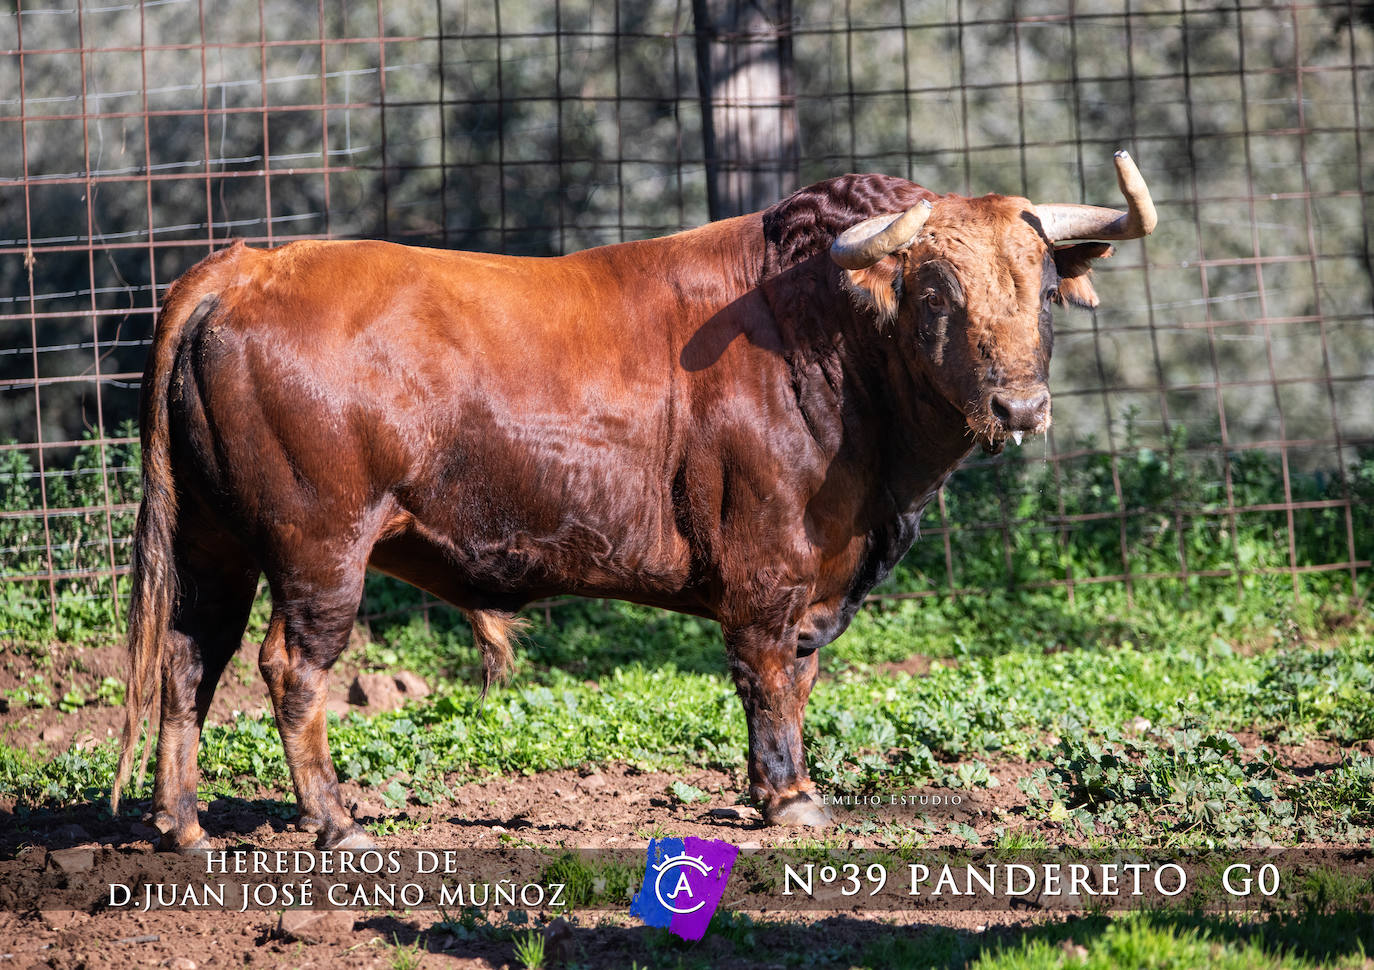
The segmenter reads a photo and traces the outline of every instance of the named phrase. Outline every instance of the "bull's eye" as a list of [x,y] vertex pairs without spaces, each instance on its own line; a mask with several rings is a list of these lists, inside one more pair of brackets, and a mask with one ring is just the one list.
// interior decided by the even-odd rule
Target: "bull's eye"
[[930,313],[938,316],[947,314],[949,309],[949,303],[945,294],[933,288],[927,288],[922,295],[922,299]]

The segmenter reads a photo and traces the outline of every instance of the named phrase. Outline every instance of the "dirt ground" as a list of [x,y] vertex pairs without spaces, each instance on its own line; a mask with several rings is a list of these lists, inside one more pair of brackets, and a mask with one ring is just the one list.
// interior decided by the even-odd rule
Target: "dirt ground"
[[[0,967],[127,968],[167,965],[182,957],[203,968],[253,966],[392,968],[395,941],[407,946],[422,937],[423,966],[466,968],[518,967],[510,940],[432,930],[441,915],[432,909],[409,912],[355,911],[353,927],[340,924],[314,928],[307,943],[279,932],[279,911],[187,912],[174,909],[134,912],[106,910],[95,911],[0,912]],[[615,766],[596,772],[561,771],[464,785],[450,803],[405,812],[404,830],[375,839],[383,850],[425,847],[480,849],[527,845],[633,849],[640,860],[651,833],[721,839],[744,848],[773,846],[788,834],[764,827],[756,818],[720,818],[721,809],[741,810],[735,803],[737,780],[722,772],[695,771],[679,776]],[[42,867],[45,855],[74,846],[104,847],[127,858],[153,854],[154,828],[108,818],[95,806],[31,818],[4,837],[0,857]],[[573,915],[566,950],[569,961],[592,967],[653,966],[695,952],[726,960],[734,954],[730,940],[714,937],[655,956],[663,934],[641,926],[624,911],[589,911]],[[862,943],[886,924],[938,925],[981,934],[993,927],[1024,922],[1024,913],[954,912],[923,920],[918,913],[877,913],[867,915],[803,914],[788,932],[788,950]],[[309,849],[315,837],[299,831],[267,800],[221,800],[206,806],[202,819],[216,848]],[[672,805],[664,793],[679,778],[707,791],[725,790],[708,804]],[[388,816],[372,794],[346,784],[345,797],[363,820]],[[520,931],[557,918],[556,910],[532,910]],[[492,925],[505,927],[505,916],[491,915]]]
[[[475,930],[441,925],[438,911],[363,909],[291,932],[281,926],[281,910],[187,911],[175,907],[138,912],[98,905],[80,909],[39,909],[0,890],[0,964],[4,967],[96,968],[264,966],[382,968],[399,966],[396,946],[417,946],[422,966],[468,968],[518,967],[504,913]],[[356,784],[343,784],[345,802],[364,823],[391,819],[376,839],[381,849],[497,849],[527,846],[635,850],[641,859],[650,837],[666,835],[725,840],[744,849],[772,847],[798,833],[764,827],[754,811],[739,803],[743,774],[701,770],[669,775],[613,765],[463,784],[446,803],[392,812],[376,791]],[[112,819],[104,804],[33,813],[0,798],[0,863],[29,869],[77,886],[112,861],[127,867],[154,857],[155,828],[126,818]],[[669,940],[620,910],[578,911],[550,939],[552,962],[602,967],[675,965],[680,957],[743,965],[728,934],[713,933],[697,944]],[[930,912],[921,910],[790,914],[788,927],[766,930],[779,953],[804,953],[867,942],[880,932],[925,933],[937,926],[979,939],[1034,919],[1023,912]],[[293,827],[287,792],[263,789],[256,798],[221,799],[202,807],[202,822],[215,848],[310,849],[315,837]],[[74,711],[24,708],[0,712],[0,734],[8,743],[50,753],[97,743],[118,732],[121,711],[92,704]],[[1000,786],[964,796],[959,807],[945,810],[948,820],[965,822],[990,841],[993,827],[1013,820],[1029,831],[1027,819],[1015,819],[1025,799],[1014,781],[1035,769],[1035,764],[1009,761],[989,765]],[[267,708],[266,695],[250,655],[227,674],[209,719],[215,723]],[[74,683],[91,695],[104,676],[122,674],[120,652],[114,647],[55,657],[48,671],[78,670]],[[1339,760],[1341,752],[1316,747],[1282,752],[1300,770],[1316,771]],[[99,863],[89,875],[63,875],[64,850],[89,846]],[[0,695],[32,677],[32,666],[6,650],[7,665],[0,673]],[[685,806],[668,793],[674,781],[684,781],[709,794],[710,801]],[[520,932],[548,925],[559,913],[536,908],[518,915]],[[334,676],[334,707],[345,710],[351,670]],[[881,830],[872,837],[851,838],[851,849],[886,848]],[[55,699],[73,685],[50,684]]]

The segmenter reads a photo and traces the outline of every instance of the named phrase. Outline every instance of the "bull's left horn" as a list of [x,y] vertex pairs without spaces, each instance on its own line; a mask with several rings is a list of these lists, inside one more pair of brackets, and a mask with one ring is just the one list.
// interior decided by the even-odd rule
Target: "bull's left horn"
[[1114,157],[1119,187],[1128,204],[1127,211],[1087,205],[1069,204],[1051,204],[1037,205],[1036,210],[1046,237],[1052,242],[1075,240],[1090,241],[1114,241],[1140,238],[1151,233],[1157,224],[1157,215],[1147,185],[1127,151],[1117,151]]
[[834,262],[845,269],[856,270],[870,267],[886,256],[912,244],[933,210],[930,200],[923,200],[900,214],[887,213],[866,219],[848,228],[836,238],[829,252]]

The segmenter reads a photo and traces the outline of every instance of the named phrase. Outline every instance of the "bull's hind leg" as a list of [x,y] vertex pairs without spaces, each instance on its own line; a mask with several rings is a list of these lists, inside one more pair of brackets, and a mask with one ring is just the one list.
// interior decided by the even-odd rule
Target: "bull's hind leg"
[[358,563],[355,576],[324,589],[296,580],[273,584],[274,610],[260,656],[260,669],[268,687],[297,798],[302,828],[318,831],[317,846],[327,849],[364,849],[373,844],[343,805],[328,744],[326,721],[327,674],[346,646],[362,592],[362,565]]
[[758,805],[769,824],[823,826],[831,822],[829,812],[817,798],[805,764],[802,734],[803,714],[818,671],[817,652],[798,657],[795,637],[780,637],[755,627],[725,631],[731,671],[745,711],[748,731],[748,769],[751,799]]
[[158,737],[152,821],[162,833],[160,849],[185,851],[205,847],[205,834],[198,820],[196,790],[198,778],[197,757],[201,731],[219,680],[228,661],[240,646],[257,585],[258,569],[227,542],[215,542],[216,550],[176,548],[176,564],[179,594],[163,650],[160,729]]

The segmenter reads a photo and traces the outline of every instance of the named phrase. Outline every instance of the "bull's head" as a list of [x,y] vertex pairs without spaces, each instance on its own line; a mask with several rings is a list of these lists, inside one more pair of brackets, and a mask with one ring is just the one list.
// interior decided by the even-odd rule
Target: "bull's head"
[[1082,205],[1035,205],[1022,198],[991,195],[976,199],[951,196],[922,201],[904,212],[882,214],[853,225],[836,238],[830,255],[843,269],[849,291],[892,329],[913,365],[924,371],[941,394],[964,414],[971,432],[987,449],[998,452],[1008,437],[1019,443],[1024,435],[1047,430],[1051,412],[1047,377],[1052,344],[1051,304],[1098,305],[1090,277],[1092,262],[1113,252],[1108,242],[1143,237],[1154,229],[1157,217],[1146,184],[1126,151],[1115,155],[1118,182],[1129,206],[1126,211]]

